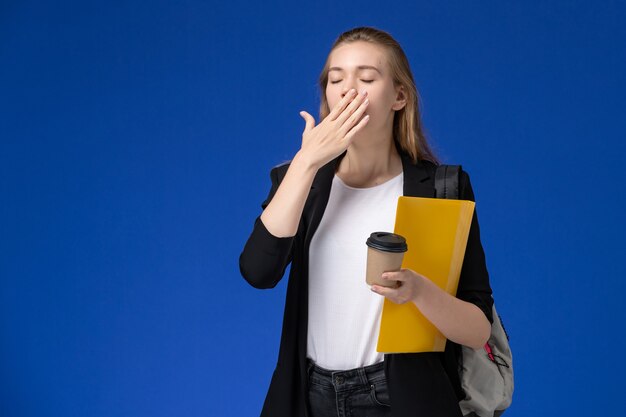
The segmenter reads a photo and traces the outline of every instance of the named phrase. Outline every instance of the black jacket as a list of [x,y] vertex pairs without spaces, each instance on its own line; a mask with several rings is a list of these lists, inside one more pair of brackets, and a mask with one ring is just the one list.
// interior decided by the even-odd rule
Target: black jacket
[[[253,230],[239,259],[242,276],[255,288],[272,288],[279,282],[291,261],[291,267],[287,291],[280,348],[277,363],[261,415],[267,417],[307,417],[307,382],[306,365],[308,298],[308,253],[311,240],[322,218],[329,196],[332,181],[340,156],[319,170],[312,184],[303,212],[296,235],[292,237],[278,238],[269,233],[259,218],[255,221]],[[397,417],[419,416],[423,417],[462,416],[457,402],[462,396],[455,360],[460,346],[448,340],[445,352],[401,354],[386,354],[384,361],[390,396],[392,416]],[[457,292],[457,298],[476,304],[483,312],[492,323],[492,294],[482,246],[480,241],[478,221],[475,213],[472,222]],[[435,197],[434,184],[435,165],[427,161],[418,161],[415,165],[407,155],[402,155],[404,182],[403,194],[407,196],[426,197]],[[287,171],[288,163],[271,169],[272,186],[268,197],[262,204],[263,209],[268,205]],[[459,193],[461,199],[474,201],[474,196],[468,174],[461,170],[459,182]]]

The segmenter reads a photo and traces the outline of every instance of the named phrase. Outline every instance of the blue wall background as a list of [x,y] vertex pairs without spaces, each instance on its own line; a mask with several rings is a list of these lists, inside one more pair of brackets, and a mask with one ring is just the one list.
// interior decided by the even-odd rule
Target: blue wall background
[[268,169],[297,152],[304,124],[298,111],[318,112],[316,79],[335,36],[353,26],[370,25],[390,31],[406,49],[423,99],[424,121],[435,148],[446,163],[462,163],[472,176],[492,285],[515,352],[516,392],[508,416],[611,415],[623,408],[626,339],[621,321],[626,271],[624,264],[624,184],[626,64],[626,4],[622,1],[463,1],[386,3],[363,1],[353,4],[325,1],[302,5],[291,2],[125,1],[2,1],[0,9],[0,416],[257,416],[277,357],[286,279],[274,291],[255,291],[238,275],[238,256],[270,185]]

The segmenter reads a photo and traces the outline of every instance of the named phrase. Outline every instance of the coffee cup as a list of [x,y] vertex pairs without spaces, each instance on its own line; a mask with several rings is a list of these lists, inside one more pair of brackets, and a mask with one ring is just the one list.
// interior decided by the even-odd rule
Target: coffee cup
[[378,285],[388,287],[395,287],[398,281],[386,281],[382,279],[383,272],[399,271],[401,267],[404,255],[408,248],[405,238],[400,235],[388,232],[375,232],[370,235],[366,242],[368,248],[366,274],[366,283],[369,285]]

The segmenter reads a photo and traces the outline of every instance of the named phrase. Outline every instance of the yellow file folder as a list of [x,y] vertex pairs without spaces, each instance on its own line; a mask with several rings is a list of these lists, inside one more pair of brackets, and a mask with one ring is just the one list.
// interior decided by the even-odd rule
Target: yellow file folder
[[[394,232],[405,237],[409,246],[401,267],[411,269],[429,279],[442,289],[452,295],[456,295],[459,279],[475,205],[473,201],[412,197],[401,196],[398,201]],[[430,352],[445,351],[446,338],[417,308],[412,302],[397,305],[385,298],[383,309],[377,351],[387,353]]]

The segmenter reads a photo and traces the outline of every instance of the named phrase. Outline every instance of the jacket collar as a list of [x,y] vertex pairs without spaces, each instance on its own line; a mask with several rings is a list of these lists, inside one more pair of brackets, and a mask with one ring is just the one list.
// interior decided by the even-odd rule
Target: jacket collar
[[419,160],[414,164],[410,157],[402,152],[401,155],[403,167],[404,178],[403,195],[407,196],[435,198],[434,181],[427,181],[431,178],[431,174],[427,168],[426,163]]
[[[320,223],[328,202],[333,179],[338,165],[345,154],[344,153],[328,163],[319,169],[313,181],[307,203],[309,209],[305,209],[305,213],[311,213],[304,219],[308,225],[305,240],[307,247]],[[434,198],[435,194],[434,186],[432,181],[428,181],[431,176],[425,162],[419,161],[414,164],[409,156],[403,153],[400,153],[402,160],[404,180],[403,191],[403,195],[408,196]]]
[[[431,176],[424,162],[420,161],[414,164],[409,156],[401,152],[400,154],[402,160],[404,180],[403,195],[407,196],[428,197],[434,197],[434,189],[431,181],[427,181]],[[311,192],[323,196],[327,200],[335,173],[338,165],[341,160],[345,155],[345,151],[344,153],[325,165],[319,169],[311,187]]]

